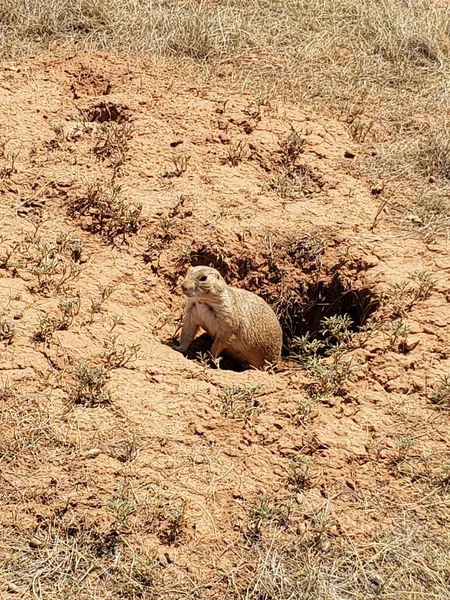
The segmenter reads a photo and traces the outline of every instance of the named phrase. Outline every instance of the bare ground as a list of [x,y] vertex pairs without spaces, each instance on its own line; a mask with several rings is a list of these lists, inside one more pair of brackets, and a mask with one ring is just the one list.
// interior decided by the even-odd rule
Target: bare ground
[[[412,203],[389,200],[367,165],[383,159],[372,144],[357,142],[348,121],[280,101],[264,101],[231,88],[141,61],[85,51],[63,58],[3,63],[0,73],[0,127],[4,142],[1,162],[0,397],[0,587],[3,598],[227,598],[246,599],[449,598],[449,432],[450,250],[441,229],[431,234]],[[180,325],[183,301],[178,285],[189,263],[216,265],[230,282],[261,294],[276,307],[284,328],[286,360],[272,372],[237,372],[225,358],[219,370],[207,361],[208,340],[202,338],[188,359],[170,347]],[[318,333],[323,318],[350,316],[342,350],[303,356],[292,339],[309,333],[320,342],[327,337]],[[439,192],[432,178],[426,193]]]

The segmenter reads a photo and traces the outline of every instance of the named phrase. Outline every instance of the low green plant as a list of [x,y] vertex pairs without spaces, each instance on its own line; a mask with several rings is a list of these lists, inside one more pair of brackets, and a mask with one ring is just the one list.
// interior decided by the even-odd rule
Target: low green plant
[[291,357],[309,370],[314,380],[308,387],[309,397],[316,398],[331,395],[340,394],[346,381],[351,378],[353,371],[353,362],[345,357],[345,353],[351,349],[356,333],[351,330],[352,322],[348,315],[336,315],[323,319],[317,338],[312,338],[310,333],[293,338]]
[[246,421],[250,420],[254,414],[262,409],[262,403],[259,397],[260,395],[261,386],[241,386],[233,385],[225,387],[220,390],[218,395],[219,409],[222,415],[233,418]]
[[120,532],[125,532],[129,530],[131,526],[130,521],[130,517],[136,512],[137,508],[135,504],[132,491],[129,482],[125,481],[119,484],[117,491],[107,505],[108,510],[112,513],[115,519],[112,525],[113,530]]
[[93,153],[100,159],[108,162],[114,171],[114,177],[120,168],[125,162],[127,154],[129,148],[128,143],[133,134],[134,130],[132,125],[125,122],[105,121],[97,128],[95,136],[95,143],[93,149]]
[[93,322],[94,316],[102,311],[103,304],[107,301],[116,289],[116,285],[112,284],[106,285],[97,285],[99,296],[96,298],[91,298],[91,314],[90,321]]
[[223,163],[228,163],[232,166],[236,166],[244,160],[246,154],[247,144],[243,139],[235,143],[231,143],[228,147],[226,156],[223,158]]
[[431,296],[437,284],[436,279],[428,272],[424,270],[418,270],[411,274],[406,281],[396,284],[390,289],[386,295],[385,301],[392,304],[392,316],[398,318],[404,317],[406,313],[410,311],[418,302],[426,300]]
[[435,385],[430,392],[429,397],[430,402],[438,408],[443,409],[450,409],[450,376],[446,375],[437,380]]
[[106,389],[106,385],[108,373],[104,366],[92,365],[85,363],[81,363],[75,367],[73,374],[76,380],[76,384],[69,396],[69,400],[74,404],[79,404],[87,406],[94,406],[102,404],[107,404],[111,403],[111,395]]
[[262,529],[271,519],[273,515],[273,509],[269,498],[265,492],[259,493],[247,512],[248,531],[246,532],[246,536],[251,542],[255,542],[261,537]]
[[16,328],[14,324],[0,316],[0,341],[6,341],[9,343],[11,343],[16,333]]
[[89,229],[95,233],[99,233],[109,242],[114,244],[118,238],[125,244],[130,236],[138,231],[142,222],[142,203],[128,202],[123,198],[123,188],[112,180],[108,182],[96,182],[87,186],[84,194],[73,201],[68,212],[72,216],[78,215],[90,219]]
[[127,366],[131,362],[136,361],[139,357],[140,344],[133,344],[129,346],[119,340],[119,334],[113,334],[111,333],[105,337],[103,344],[104,350],[101,356],[106,369],[113,369]]
[[300,455],[289,460],[286,469],[288,483],[294,487],[296,491],[300,491],[312,486],[313,480],[318,476],[314,471],[314,458],[310,456]]
[[178,177],[182,176],[187,170],[190,159],[190,156],[186,154],[176,154],[171,159],[174,166],[174,171],[170,174]]

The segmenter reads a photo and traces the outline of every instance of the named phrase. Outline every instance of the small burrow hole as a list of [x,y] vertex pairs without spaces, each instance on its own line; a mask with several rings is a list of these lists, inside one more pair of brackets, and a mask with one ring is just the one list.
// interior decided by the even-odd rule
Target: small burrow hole
[[361,329],[380,306],[380,299],[370,287],[354,285],[350,282],[344,281],[337,272],[330,280],[324,280],[313,282],[304,282],[299,288],[288,293],[278,293],[265,295],[265,299],[272,305],[278,316],[283,330],[283,355],[289,355],[294,338],[309,334],[310,339],[317,339],[322,337],[321,325],[326,318],[337,316],[349,316],[351,323],[348,329],[354,333]]
[[[240,252],[228,249],[225,241],[223,245],[193,245],[190,256],[190,265],[195,266],[205,265],[215,268],[220,272],[228,284],[250,291],[264,298],[275,311],[279,319],[283,332],[283,356],[287,357],[292,354],[293,340],[307,334],[310,340],[323,340],[323,322],[327,317],[346,316],[350,319],[349,332],[357,332],[368,323],[382,303],[376,289],[368,284],[357,259],[344,259],[335,252],[326,253],[326,242],[308,236],[301,246],[302,253],[299,261],[299,247],[279,244],[271,255],[263,246],[257,247],[242,243]],[[194,359],[210,350],[211,344],[210,336],[200,336],[191,347],[188,356]],[[224,357],[220,364],[223,369],[240,370]]]
[[122,105],[115,104],[111,102],[101,101],[88,109],[86,112],[87,120],[91,122],[97,122],[101,123],[109,121],[113,121],[119,123],[129,120],[128,108]]

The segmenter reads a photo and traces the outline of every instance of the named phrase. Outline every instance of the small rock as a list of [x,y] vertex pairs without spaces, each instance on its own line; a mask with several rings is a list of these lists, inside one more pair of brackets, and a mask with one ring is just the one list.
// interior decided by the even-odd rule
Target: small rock
[[102,450],[98,448],[93,448],[87,451],[83,454],[83,458],[94,458],[98,456],[102,453]]
[[175,140],[170,143],[171,148],[172,147],[176,147],[181,144],[183,144],[183,140]]
[[448,319],[436,319],[432,322],[438,327],[445,328],[448,324]]
[[328,531],[329,531],[330,534],[336,537],[340,534],[339,533],[338,529],[336,525],[331,525]]
[[415,340],[409,340],[400,343],[399,345],[399,349],[402,353],[406,353],[410,352],[415,349],[420,342],[420,338]]
[[44,546],[45,542],[36,537],[32,537],[29,542],[30,547],[35,548],[39,548]]
[[355,157],[355,153],[349,150],[345,150],[344,155],[345,158],[347,158],[351,159]]
[[363,259],[362,258],[362,263],[363,267],[367,270],[371,268],[375,267],[379,264],[379,260],[377,257],[373,256],[368,256]]
[[203,436],[206,432],[205,428],[200,424],[197,424],[194,429],[195,434],[198,435]]
[[428,334],[436,336],[437,335],[434,329],[433,328],[426,325],[424,325],[423,328],[423,332]]
[[306,530],[306,525],[303,523],[299,523],[297,526],[296,531],[297,535],[301,535],[302,536],[305,534]]

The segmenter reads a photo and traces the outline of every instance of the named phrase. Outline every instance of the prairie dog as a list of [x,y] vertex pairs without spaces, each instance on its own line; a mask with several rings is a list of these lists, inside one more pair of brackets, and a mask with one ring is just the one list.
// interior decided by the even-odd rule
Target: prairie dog
[[275,313],[265,301],[254,293],[227,285],[225,281],[217,270],[210,267],[198,266],[189,268],[181,286],[184,294],[187,298],[180,341],[177,350],[185,354],[201,327],[214,339],[211,351],[212,357],[217,357],[224,351],[243,365],[260,369],[267,364],[272,364],[280,360],[282,345],[282,331]]

